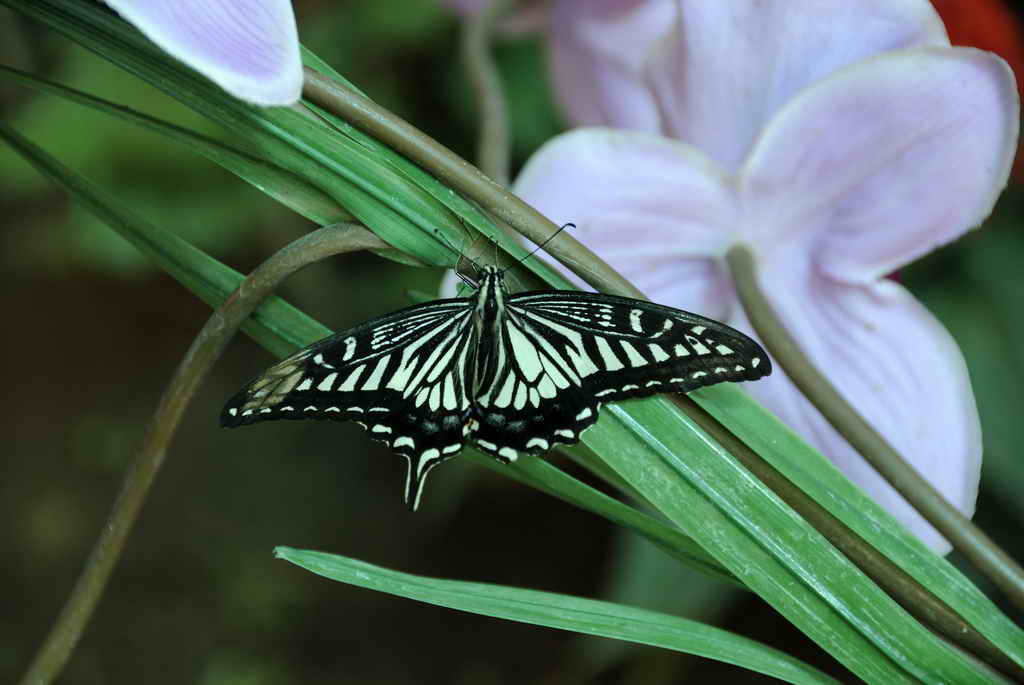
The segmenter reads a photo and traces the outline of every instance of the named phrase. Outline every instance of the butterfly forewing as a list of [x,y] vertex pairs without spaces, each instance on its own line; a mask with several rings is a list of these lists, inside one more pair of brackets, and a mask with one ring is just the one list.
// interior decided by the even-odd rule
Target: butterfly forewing
[[275,419],[314,419],[355,420],[374,437],[410,461],[405,497],[415,507],[428,471],[463,448],[463,424],[472,401],[463,374],[474,345],[468,300],[462,299],[437,301],[408,308],[325,339],[276,364],[247,385],[229,401],[222,414],[221,424],[228,427]]

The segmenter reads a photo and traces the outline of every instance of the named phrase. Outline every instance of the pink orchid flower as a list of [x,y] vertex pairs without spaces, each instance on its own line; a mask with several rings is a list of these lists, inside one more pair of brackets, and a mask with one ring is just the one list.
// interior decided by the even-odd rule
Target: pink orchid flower
[[106,0],[109,5],[162,49],[205,76],[236,98],[261,106],[284,105],[296,102],[300,96],[303,75],[295,20],[290,0]]
[[[751,332],[722,259],[729,247],[742,241],[757,257],[760,285],[809,358],[869,422],[953,504],[970,516],[976,501],[982,447],[979,420],[964,360],[947,331],[910,293],[884,276],[974,227],[988,215],[1007,178],[1017,137],[1018,103],[1012,73],[996,55],[950,46],[941,23],[928,3],[911,0],[782,0],[775,2],[598,2],[561,0],[553,8],[550,27],[555,91],[564,95],[569,116],[578,123],[614,127],[579,129],[551,140],[528,162],[514,189],[556,223],[575,221],[577,236],[656,301],[709,315]],[[748,388],[750,392],[832,460],[847,475],[937,552],[950,547],[824,420],[780,371]]]

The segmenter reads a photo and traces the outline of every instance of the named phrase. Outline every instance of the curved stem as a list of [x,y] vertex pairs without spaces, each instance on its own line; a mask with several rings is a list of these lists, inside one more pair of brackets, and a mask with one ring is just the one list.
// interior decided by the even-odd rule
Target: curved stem
[[671,395],[672,399],[710,435],[762,482],[799,514],[907,611],[931,629],[1020,682],[1024,682],[1024,670],[944,602],[796,486],[687,395]]
[[846,401],[822,373],[813,365],[781,322],[757,283],[755,259],[747,246],[737,245],[728,251],[727,260],[741,301],[752,324],[768,348],[792,381],[837,431],[930,523],[994,582],[1019,608],[1024,608],[1024,570],[966,517],[946,501],[944,497],[895,451],[893,447]]
[[510,5],[509,0],[492,0],[482,12],[472,14],[463,25],[462,44],[462,58],[465,69],[475,92],[478,105],[480,126],[477,153],[477,166],[488,176],[503,186],[509,186],[509,156],[510,140],[506,102],[501,85],[500,76],[491,55],[490,40],[495,23]]
[[184,356],[159,403],[110,515],[65,605],[22,680],[22,685],[44,685],[52,682],[59,674],[70,657],[102,594],[153,482],[162,464],[171,440],[192,397],[238,328],[257,306],[284,278],[312,262],[333,254],[388,246],[360,226],[343,224],[326,227],[302,237],[281,250],[252,272],[211,316]]
[[[433,174],[461,194],[477,202],[481,207],[506,223],[533,242],[539,243],[550,237],[558,227],[529,205],[466,161],[405,121],[358,93],[307,67],[303,91],[304,97],[392,147]],[[643,294],[591,251],[565,231],[546,245],[546,251],[596,289],[613,294],[643,298]]]

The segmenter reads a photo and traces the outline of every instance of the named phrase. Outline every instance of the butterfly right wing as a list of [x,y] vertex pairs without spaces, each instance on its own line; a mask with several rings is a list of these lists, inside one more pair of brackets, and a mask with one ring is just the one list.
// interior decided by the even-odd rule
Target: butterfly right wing
[[355,420],[375,438],[408,460],[409,467],[405,494],[407,503],[415,509],[428,471],[463,448],[463,428],[471,401],[465,373],[475,345],[475,333],[470,321],[471,309],[466,298],[433,301],[401,310],[324,339],[279,362],[243,387],[226,405],[221,415],[221,426],[232,427],[273,419],[311,419]]

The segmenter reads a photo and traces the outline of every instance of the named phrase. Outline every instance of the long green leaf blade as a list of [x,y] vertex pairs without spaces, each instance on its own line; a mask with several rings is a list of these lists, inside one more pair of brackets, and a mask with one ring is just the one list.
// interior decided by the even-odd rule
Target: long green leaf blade
[[0,64],[0,75],[35,89],[110,115],[156,132],[200,154],[242,178],[299,214],[322,225],[341,222],[353,218],[326,194],[302,179],[250,154],[205,136],[134,110]]
[[672,649],[729,663],[793,683],[809,684],[838,683],[834,679],[780,651],[744,637],[691,620],[606,602],[553,593],[496,585],[422,577],[390,570],[341,556],[278,546],[275,556],[330,579],[423,602],[479,614]]
[[[42,173],[64,188],[75,198],[170,275],[212,307],[219,306],[243,279],[242,275],[219,262],[174,234],[152,225],[117,203],[83,177],[64,167],[57,160],[0,121],[0,138],[20,153]],[[329,334],[330,330],[306,316],[280,298],[274,297],[266,300],[243,327],[244,331],[273,353],[283,357],[297,348]]]

